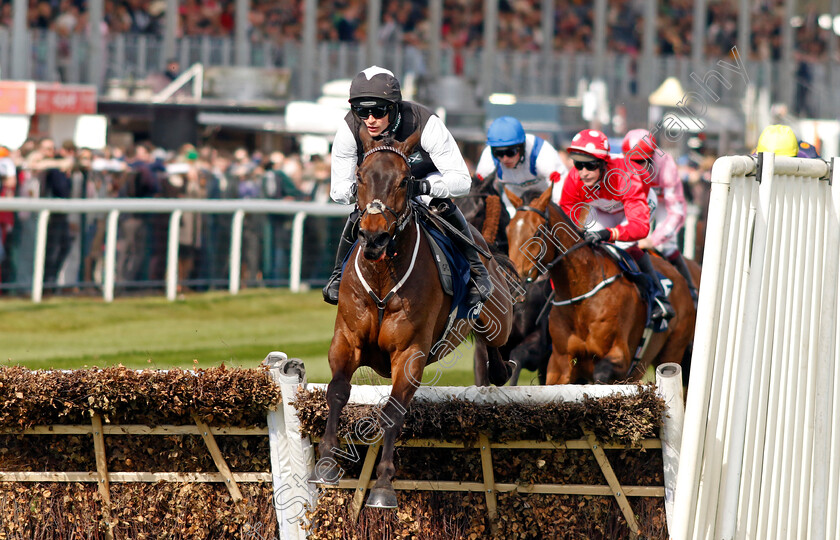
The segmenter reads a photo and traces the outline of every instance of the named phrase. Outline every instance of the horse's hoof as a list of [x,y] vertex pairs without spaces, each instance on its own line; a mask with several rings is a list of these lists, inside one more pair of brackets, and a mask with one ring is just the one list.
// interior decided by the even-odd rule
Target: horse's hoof
[[491,361],[489,366],[488,373],[489,381],[496,386],[503,386],[512,376],[515,369],[515,364],[508,360],[503,360],[500,362],[495,362]]
[[382,508],[387,509],[398,508],[396,492],[392,489],[378,488],[373,488],[370,493],[367,499],[366,506],[373,508]]
[[337,484],[340,477],[334,474],[330,475],[326,474],[317,467],[312,472],[307,479],[307,482],[311,484],[326,484],[333,485]]

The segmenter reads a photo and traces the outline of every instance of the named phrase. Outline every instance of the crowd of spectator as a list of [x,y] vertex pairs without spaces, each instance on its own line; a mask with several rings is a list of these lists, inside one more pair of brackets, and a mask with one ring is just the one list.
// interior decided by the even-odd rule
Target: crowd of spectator
[[[0,197],[83,199],[115,198],[268,199],[329,202],[330,156],[251,152],[242,147],[226,152],[213,147],[186,144],[176,151],[167,151],[145,142],[125,148],[115,146],[95,151],[47,139],[29,140],[17,151],[0,146]],[[103,284],[106,214],[52,212],[48,222],[43,281],[48,291],[70,287],[95,288]],[[178,274],[179,288],[227,288],[229,281],[231,214],[196,213],[184,211],[180,222]],[[164,287],[170,214],[121,212],[118,225],[115,283],[122,288]],[[243,284],[282,285],[288,283],[291,246],[292,215],[246,214],[242,234],[241,278]],[[0,293],[12,290],[24,295],[30,289],[33,271],[37,215],[29,212],[0,211]],[[302,267],[304,282],[320,283],[328,276],[344,218],[319,218],[310,216],[306,221]],[[680,172],[691,200],[701,207],[713,158],[696,153],[679,159]],[[474,173],[475,161],[465,154],[470,171]]]
[[[17,151],[0,147],[0,172],[3,176],[1,196],[68,198],[164,198],[231,199],[260,198],[326,202],[329,198],[329,159],[316,155],[306,159],[298,154],[248,152],[244,147],[228,153],[208,146],[183,145],[177,152],[160,149],[145,142],[125,149],[114,147],[99,151],[75,148],[69,141],[57,146],[52,139],[29,140]],[[106,216],[89,213],[79,214],[53,212],[48,223],[44,279],[49,289],[68,283],[89,285],[102,282]],[[202,287],[223,286],[228,282],[231,214],[183,213],[179,239],[179,284],[194,283]],[[120,213],[117,247],[116,282],[126,287],[163,283],[165,277],[169,214]],[[291,215],[246,214],[242,240],[242,283],[284,283],[288,278],[291,226]],[[36,216],[28,212],[0,212],[0,286],[24,289],[31,283]],[[305,240],[310,249],[305,250],[303,267],[315,280],[317,272],[328,272],[331,261],[333,219],[311,218],[306,221]]]
[[[277,44],[301,40],[305,0],[251,0],[248,16],[248,32],[251,40],[258,42],[268,40]],[[518,51],[539,50],[545,38],[541,29],[541,0],[501,0],[499,4],[498,48]],[[385,44],[402,43],[421,47],[428,42],[428,0],[383,0],[379,40]],[[364,43],[367,33],[367,2],[363,0],[318,0],[317,37],[319,41]],[[235,2],[231,0],[180,0],[177,35],[232,37],[235,25]],[[166,0],[105,0],[105,19],[108,33],[136,33],[162,35]],[[560,0],[556,2],[554,50],[575,51],[592,50],[594,4],[587,0]],[[659,3],[657,26],[657,49],[661,54],[688,56],[693,45],[693,0],[674,0]],[[443,0],[443,38],[446,45],[456,50],[480,48],[482,44],[483,0]],[[761,0],[750,4],[751,50],[740,54],[757,59],[778,59],[781,52],[781,30],[784,18],[784,0]],[[63,36],[86,31],[88,24],[85,0],[35,0],[30,2],[29,27],[53,30]],[[611,52],[639,54],[641,41],[643,0],[611,0],[608,4],[608,47]],[[705,30],[708,56],[725,56],[737,41],[738,2],[718,0],[708,3]],[[825,56],[832,30],[819,27],[817,9],[810,5],[796,28],[797,51],[810,60]],[[1,25],[11,26],[11,1],[2,3]]]

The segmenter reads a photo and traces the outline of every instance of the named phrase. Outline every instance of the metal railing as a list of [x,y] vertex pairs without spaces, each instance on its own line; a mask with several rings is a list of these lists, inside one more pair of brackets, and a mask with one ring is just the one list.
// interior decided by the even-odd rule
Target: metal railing
[[[228,289],[233,294],[239,293],[241,282],[242,239],[245,214],[283,215],[292,217],[289,277],[289,288],[294,292],[300,291],[304,245],[303,240],[305,219],[310,216],[329,217],[346,217],[351,207],[321,203],[267,200],[129,199],[58,199],[0,198],[0,211],[31,212],[37,216],[34,238],[34,259],[31,284],[31,297],[34,302],[42,301],[44,286],[44,273],[48,236],[48,225],[51,214],[73,214],[86,213],[106,215],[106,224],[104,244],[104,261],[101,284],[103,298],[107,302],[114,300],[115,290],[119,219],[122,214],[169,214],[166,247],[165,292],[169,301],[177,298],[180,228],[184,213],[217,214],[231,214]],[[323,245],[314,249],[323,249]]]

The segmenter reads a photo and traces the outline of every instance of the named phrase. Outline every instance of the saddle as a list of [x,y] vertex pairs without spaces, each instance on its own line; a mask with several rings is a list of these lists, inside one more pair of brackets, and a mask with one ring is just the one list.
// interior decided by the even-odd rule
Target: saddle
[[[452,318],[477,318],[477,312],[470,313],[468,307],[465,302],[469,288],[469,281],[471,277],[469,263],[466,258],[449,237],[433,222],[422,214],[418,213],[421,230],[426,236],[435,261],[443,292],[452,297],[452,304],[451,311],[457,311]],[[346,266],[359,240],[357,240],[342,263],[342,273],[346,270]]]
[[467,318],[470,312],[464,302],[469,289],[469,281],[471,277],[469,264],[466,258],[456,246],[451,239],[427,219],[420,219],[421,229],[427,237],[436,265],[444,293],[452,297],[452,310],[457,309],[456,318]]
[[[614,260],[622,271],[636,286],[646,306],[646,327],[657,333],[667,330],[668,326],[668,320],[651,321],[652,302],[659,291],[648,274],[640,270],[636,262],[630,254],[613,244],[603,243],[599,245],[606,254]],[[673,284],[670,279],[657,272],[664,291],[669,294]]]

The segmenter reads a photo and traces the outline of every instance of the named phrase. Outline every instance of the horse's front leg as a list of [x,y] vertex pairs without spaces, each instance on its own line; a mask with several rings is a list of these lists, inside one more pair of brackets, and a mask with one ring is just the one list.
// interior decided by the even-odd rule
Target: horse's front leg
[[631,360],[628,346],[624,342],[613,346],[605,356],[596,362],[593,372],[593,379],[595,383],[610,384],[617,380],[621,380],[627,378],[632,378],[632,374],[627,373]]
[[474,370],[475,386],[489,386],[488,365],[488,354],[487,347],[482,341],[477,339],[474,346]]
[[360,349],[352,346],[346,338],[344,332],[337,332],[334,337],[329,352],[329,361],[332,371],[332,378],[328,386],[326,397],[329,411],[325,430],[319,445],[319,459],[309,481],[320,483],[336,483],[341,475],[341,468],[335,463],[334,454],[339,445],[337,433],[341,412],[348,401],[350,396],[352,376],[359,364]]
[[388,401],[381,413],[380,424],[384,431],[382,451],[377,470],[377,480],[367,500],[367,506],[379,508],[397,508],[397,496],[391,482],[395,474],[394,454],[396,441],[402,429],[408,405],[420,384],[427,357],[419,348],[412,348],[397,354],[392,354],[392,392]]

